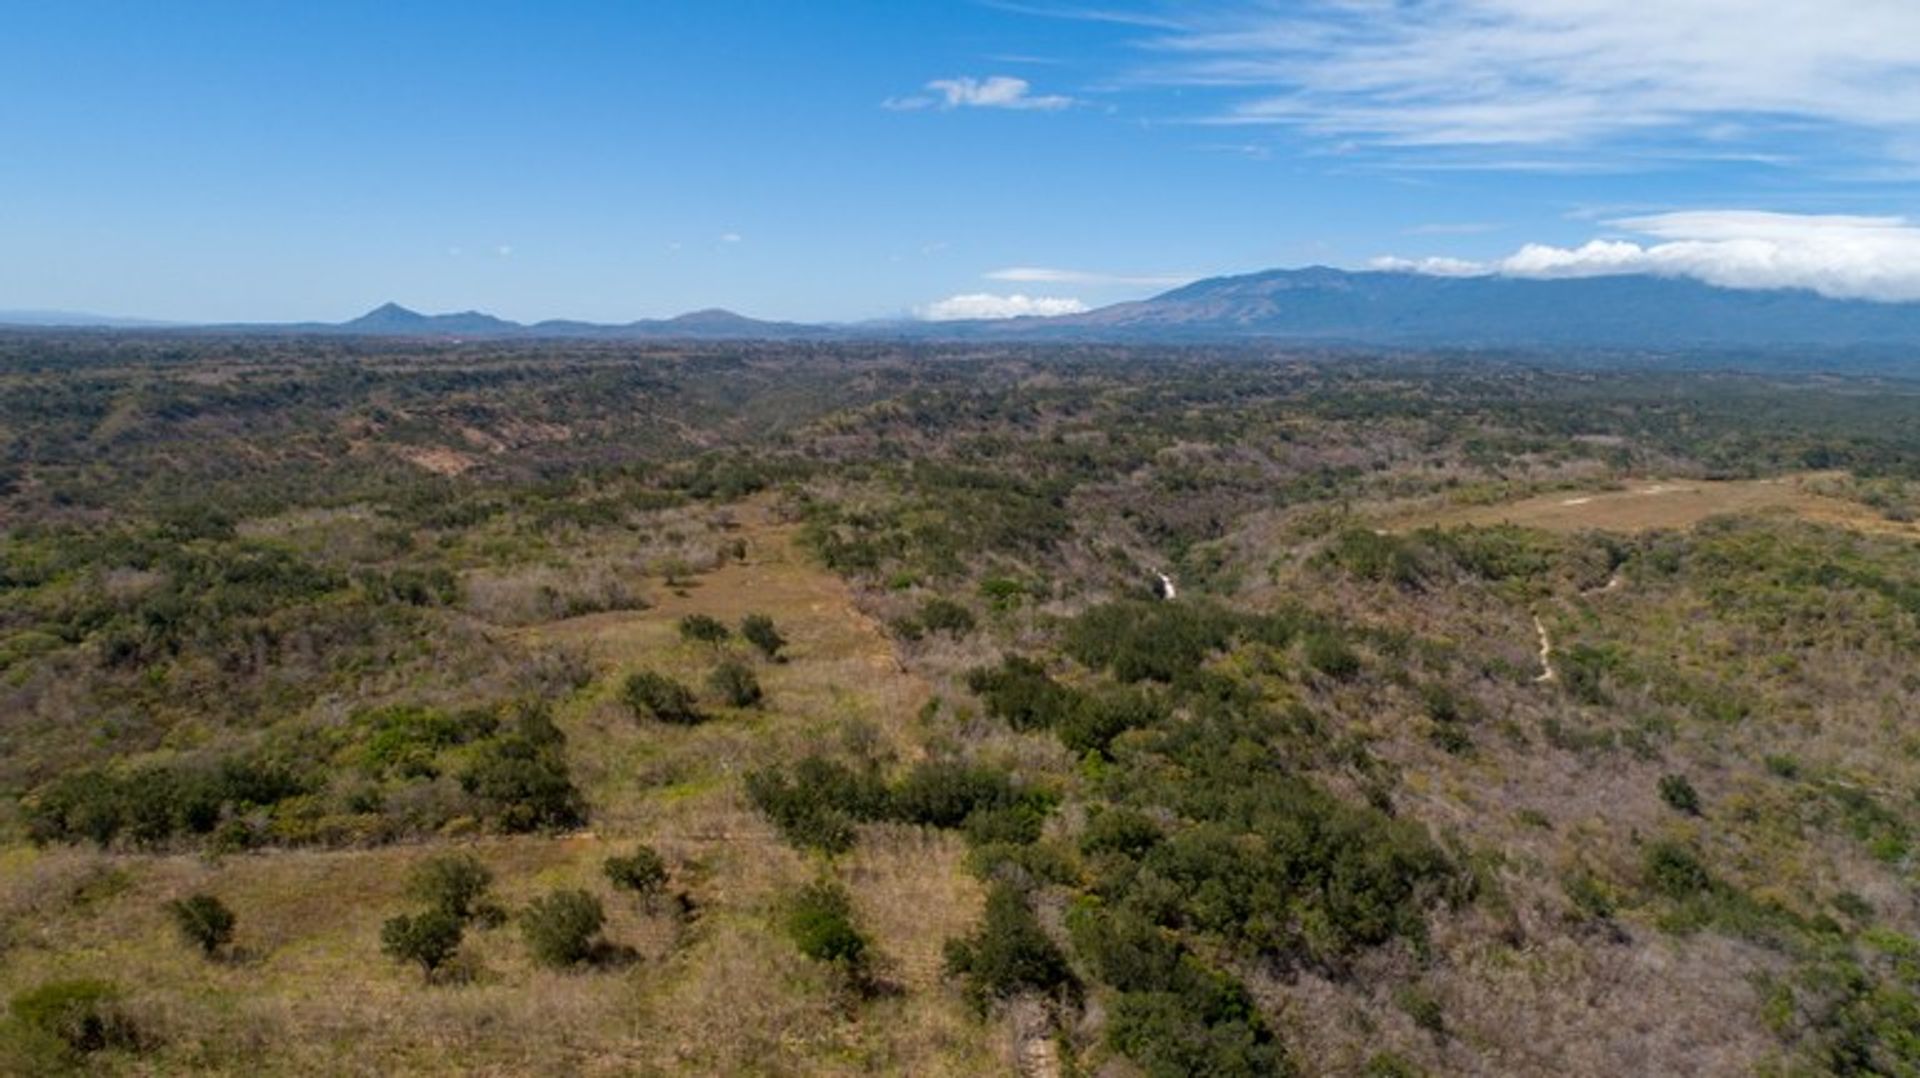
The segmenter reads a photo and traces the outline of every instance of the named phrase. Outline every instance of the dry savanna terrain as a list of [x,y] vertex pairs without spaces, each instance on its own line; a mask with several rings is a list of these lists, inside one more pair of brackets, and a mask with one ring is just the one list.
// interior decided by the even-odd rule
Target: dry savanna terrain
[[449,342],[110,334],[0,334],[0,1072],[140,1074],[969,1074],[1179,1076],[1527,1074],[1914,1075],[1920,1052],[1920,386],[1891,379],[1273,349],[815,343]]

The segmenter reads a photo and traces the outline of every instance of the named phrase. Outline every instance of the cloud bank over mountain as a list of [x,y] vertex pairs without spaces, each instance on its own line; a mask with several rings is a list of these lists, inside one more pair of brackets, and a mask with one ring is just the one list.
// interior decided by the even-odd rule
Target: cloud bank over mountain
[[1802,215],[1742,210],[1706,210],[1674,212],[1616,219],[1606,224],[1624,235],[1600,236],[1574,248],[1530,242],[1504,258],[1482,261],[1443,256],[1411,257],[1391,256],[1373,260],[1372,267],[1447,276],[1500,275],[1527,278],[1564,278],[1638,274],[1691,278],[1724,287],[1754,289],[1804,288],[1832,298],[1901,301],[1920,300],[1920,228],[1907,218],[1892,216]]

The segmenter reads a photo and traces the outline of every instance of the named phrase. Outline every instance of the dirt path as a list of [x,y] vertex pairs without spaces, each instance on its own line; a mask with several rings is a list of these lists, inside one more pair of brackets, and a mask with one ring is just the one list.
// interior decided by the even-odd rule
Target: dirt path
[[1537,683],[1550,683],[1557,680],[1557,673],[1552,663],[1553,645],[1549,632],[1541,618],[1536,614],[1532,619],[1539,639],[1539,660],[1542,670],[1533,680]]

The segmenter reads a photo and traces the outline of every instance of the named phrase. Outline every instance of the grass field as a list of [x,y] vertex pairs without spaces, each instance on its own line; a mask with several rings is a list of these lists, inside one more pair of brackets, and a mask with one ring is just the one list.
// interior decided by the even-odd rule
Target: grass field
[[[739,773],[860,727],[898,752],[911,747],[905,731],[929,690],[902,670],[878,628],[855,610],[843,581],[804,560],[765,504],[740,509],[734,534],[747,541],[747,557],[654,593],[649,610],[589,615],[513,631],[535,646],[586,649],[598,679],[559,712],[574,775],[592,806],[589,830],[556,837],[508,837],[371,849],[261,852],[217,858],[16,847],[0,853],[0,998],[54,978],[107,977],[128,988],[157,1047],[139,1057],[98,1054],[90,1062],[106,1069],[244,1074],[503,1073],[980,1073],[1006,1069],[992,1029],[974,1020],[940,976],[940,945],[976,920],[982,899],[955,835],[901,827],[870,827],[855,854],[828,870],[783,845],[741,796]],[[554,887],[581,887],[600,895],[610,915],[605,937],[638,952],[631,964],[562,974],[533,967],[514,927],[470,931],[451,982],[431,987],[378,952],[380,922],[409,908],[403,885],[412,864],[453,847],[475,853],[495,874],[495,894],[509,910]],[[693,728],[637,722],[615,698],[623,675],[644,665],[698,685],[717,648],[680,640],[677,619],[698,611],[734,625],[749,611],[770,614],[791,642],[783,662],[757,664],[768,701],[757,711],[719,711]],[[891,987],[873,1000],[851,1000],[779,930],[783,896],[824,870],[841,874],[881,955],[879,971]],[[600,861],[642,840],[661,850],[696,909],[689,924],[615,896],[601,877]],[[177,940],[161,906],[194,890],[218,894],[239,917],[233,958],[211,963]]]
[[1632,482],[1619,489],[1556,492],[1498,504],[1444,506],[1388,515],[1382,522],[1387,530],[1402,531],[1431,526],[1512,524],[1563,533],[1590,530],[1629,532],[1690,528],[1711,517],[1731,514],[1780,513],[1869,533],[1920,538],[1920,525],[1887,519],[1867,506],[1822,492],[1839,477],[1834,473],[1820,472],[1777,478],[1745,480],[1649,479]]

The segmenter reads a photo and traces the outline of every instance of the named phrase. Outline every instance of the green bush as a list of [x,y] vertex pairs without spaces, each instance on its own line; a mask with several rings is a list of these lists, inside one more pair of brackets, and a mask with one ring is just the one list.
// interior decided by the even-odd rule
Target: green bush
[[478,801],[481,813],[500,830],[513,833],[576,827],[585,821],[584,801],[570,779],[564,753],[564,736],[542,710],[530,709],[521,715],[513,731],[480,743],[459,779],[461,787]]
[[729,659],[718,664],[708,677],[708,689],[729,706],[737,708],[756,708],[763,700],[763,690],[753,670],[744,663],[737,660]]
[[523,936],[535,960],[542,965],[558,968],[576,965],[592,957],[598,944],[597,936],[604,924],[604,911],[598,899],[584,890],[556,890],[546,896],[534,899],[519,917]]
[[1125,807],[1114,807],[1091,813],[1081,837],[1080,846],[1083,853],[1092,856],[1108,853],[1116,853],[1132,858],[1139,858],[1164,839],[1164,834],[1160,826],[1144,814]]
[[14,1020],[29,1031],[56,1041],[69,1052],[85,1054],[111,1048],[138,1048],[139,1030],[120,1007],[123,992],[112,982],[96,979],[54,981],[12,996],[8,1008]]
[[1701,802],[1697,792],[1691,783],[1684,775],[1670,774],[1659,778],[1658,789],[1661,799],[1670,807],[1684,814],[1698,816],[1701,811]]
[[1206,967],[1176,936],[1132,910],[1104,908],[1090,902],[1073,910],[1068,922],[1076,951],[1118,995],[1110,1009],[1109,1042],[1153,1076],[1197,1074],[1244,1075],[1284,1074],[1288,1070],[1283,1048],[1266,1025],[1243,986],[1226,974]]
[[190,944],[199,948],[206,956],[211,956],[231,941],[234,933],[236,917],[215,895],[197,893],[168,903],[166,908],[183,938]]
[[499,912],[487,902],[487,897],[493,878],[492,874],[474,855],[461,853],[436,856],[417,864],[410,873],[407,888],[407,896],[464,924],[478,917],[489,920]]
[[1021,892],[1005,882],[994,885],[988,896],[983,921],[975,933],[966,938],[947,941],[944,961],[949,974],[962,978],[966,996],[977,1009],[984,1010],[997,1000],[1006,999],[1025,992],[1056,993],[1072,992],[1077,986],[1064,955],[1047,935]]
[[668,867],[659,853],[650,846],[638,844],[631,855],[608,857],[603,863],[603,872],[615,888],[631,892],[641,898],[650,908],[669,877]]
[[1011,775],[986,766],[950,760],[929,760],[915,765],[892,790],[889,816],[904,822],[946,829],[959,828],[973,813],[1010,807],[1020,800],[1014,788]]
[[747,794],[758,810],[770,820],[790,844],[832,854],[843,852],[853,846],[855,822],[882,818],[889,810],[888,788],[873,767],[857,770],[815,755],[801,759],[790,771],[777,765],[746,775]]
[[935,596],[927,599],[920,606],[916,621],[926,632],[943,632],[955,637],[964,636],[973,632],[977,626],[976,618],[968,608],[957,602],[943,597]]
[[787,642],[777,629],[772,619],[765,614],[750,614],[743,619],[740,628],[740,635],[771,661],[778,660],[780,652]]
[[683,616],[678,622],[678,630],[682,639],[689,642],[717,645],[726,641],[732,634],[725,624],[708,615],[695,613]]
[[636,716],[679,725],[690,725],[703,721],[692,691],[673,678],[651,671],[635,671],[624,680],[621,692],[622,699]]
[[853,923],[851,902],[844,888],[831,880],[819,880],[802,889],[792,899],[785,922],[786,929],[798,949],[810,959],[835,964],[852,972],[863,968],[870,943]]
[[1688,847],[1678,842],[1663,840],[1649,845],[1643,855],[1643,867],[1646,880],[1651,887],[1670,898],[1684,899],[1708,890],[1712,884],[1711,876],[1696,854]]
[[1307,634],[1302,641],[1305,661],[1313,669],[1335,680],[1347,680],[1357,675],[1362,667],[1360,657],[1343,638],[1331,631],[1315,631]]
[[436,908],[412,915],[400,915],[383,922],[380,939],[382,952],[397,961],[414,963],[421,967],[424,979],[430,982],[435,974],[459,949],[464,933],[462,920],[444,910]]

